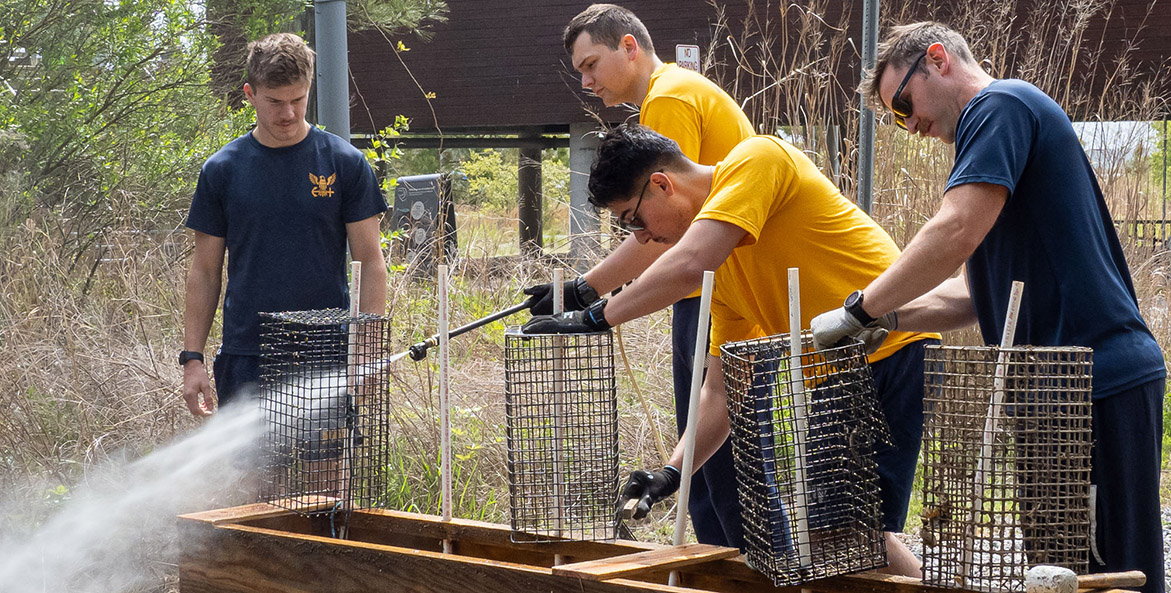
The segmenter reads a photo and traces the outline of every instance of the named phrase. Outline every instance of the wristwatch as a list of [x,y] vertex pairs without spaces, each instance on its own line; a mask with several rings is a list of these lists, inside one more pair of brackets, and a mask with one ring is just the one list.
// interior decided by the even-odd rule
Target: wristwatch
[[875,322],[877,319],[869,315],[863,308],[863,292],[860,290],[856,290],[845,298],[844,309],[848,312],[864,326],[868,326]]
[[584,310],[583,319],[586,324],[594,331],[604,331],[612,328],[605,318],[604,311],[605,307],[608,303],[608,299],[600,299],[592,304]]
[[194,360],[204,362],[204,355],[200,352],[183,350],[179,352],[178,360],[180,366],[184,366],[188,362]]

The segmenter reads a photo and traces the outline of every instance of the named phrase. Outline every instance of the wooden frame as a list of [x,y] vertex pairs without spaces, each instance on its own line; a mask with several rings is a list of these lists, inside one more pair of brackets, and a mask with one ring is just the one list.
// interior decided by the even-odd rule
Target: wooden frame
[[[584,542],[512,543],[508,526],[458,519],[445,522],[440,517],[383,510],[354,510],[349,525],[349,541],[331,538],[328,515],[307,517],[264,503],[259,503],[180,516],[180,591],[184,593],[345,593],[363,591],[514,593],[546,591],[573,591],[583,593],[685,593],[689,591],[744,593],[819,591],[830,593],[940,593],[957,590],[926,586],[916,579],[867,573],[826,579],[790,588],[778,588],[739,559],[735,549],[695,544],[676,547],[637,542]],[[666,585],[669,570],[680,572],[680,587]],[[452,554],[442,553],[444,539],[451,541]],[[554,568],[554,555],[562,556],[567,564]],[[323,510],[333,503],[325,499],[316,504]]]

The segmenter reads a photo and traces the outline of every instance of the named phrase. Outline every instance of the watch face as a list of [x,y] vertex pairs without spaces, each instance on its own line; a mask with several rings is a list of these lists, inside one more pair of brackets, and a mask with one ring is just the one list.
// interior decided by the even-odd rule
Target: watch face
[[853,307],[857,305],[861,299],[863,293],[859,290],[856,290],[846,297],[844,304],[845,307]]

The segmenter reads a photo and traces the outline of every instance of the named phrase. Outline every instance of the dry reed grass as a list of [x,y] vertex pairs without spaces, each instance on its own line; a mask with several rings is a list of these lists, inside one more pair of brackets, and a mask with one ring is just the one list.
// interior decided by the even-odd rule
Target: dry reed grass
[[[178,231],[165,237],[115,232],[102,262],[93,251],[75,262],[60,249],[62,242],[43,220],[0,231],[0,410],[0,487],[22,511],[0,519],[0,532],[17,533],[32,528],[67,494],[54,489],[84,481],[86,470],[122,449],[139,455],[196,425],[178,399],[179,375],[171,359],[181,340],[186,248]],[[832,149],[826,141],[828,126],[839,126],[841,186],[850,196],[856,155],[857,103],[841,104],[842,86],[833,76],[857,56],[844,31],[849,13],[830,19],[825,0],[795,6],[748,0],[750,19],[730,24],[715,2],[715,40],[706,67],[741,100],[760,131],[787,133],[832,175]],[[1152,95],[1125,56],[1095,55],[1096,40],[1087,38],[1088,17],[1109,9],[1109,2],[1076,3],[1056,13],[1015,14],[1015,2],[999,1],[954,7],[949,22],[968,35],[978,59],[987,58],[995,75],[1027,78],[1058,99],[1079,120],[1095,120],[1117,112],[1136,119],[1154,119],[1166,100]],[[501,521],[507,514],[503,445],[502,324],[496,324],[452,340],[452,381],[457,455],[477,465],[457,514]],[[950,149],[938,143],[914,138],[883,122],[878,128],[874,217],[903,245],[935,211],[951,162]],[[675,431],[670,374],[669,313],[661,312],[624,325],[623,335],[632,367],[652,405],[651,419],[643,414],[624,371],[619,370],[621,460],[624,470],[660,464],[649,427],[655,425],[673,445]],[[436,371],[432,361],[417,365],[406,361],[393,371],[401,405],[395,410],[404,464],[402,507],[437,512],[433,472],[438,453]],[[521,286],[548,279],[551,263],[494,258],[495,252],[477,242],[453,267],[452,327],[519,302]],[[1171,286],[1168,251],[1123,236],[1142,310],[1164,350],[1171,344],[1166,295]],[[1150,218],[1160,214],[1162,202],[1141,161],[1119,154],[1097,169],[1113,213],[1120,218]],[[403,348],[435,331],[435,285],[404,272],[391,275],[389,311],[394,345]],[[1119,64],[1109,94],[1090,96],[1068,74],[1072,63],[1107,59]],[[668,536],[665,510],[639,535],[663,540]],[[1028,22],[1028,38],[1006,38],[1012,22]],[[948,337],[957,343],[976,340],[974,331]],[[771,52],[774,43],[793,50],[781,56]],[[927,3],[909,7],[935,14]],[[1046,44],[1054,35],[1072,43]],[[496,223],[515,228],[514,219]]]

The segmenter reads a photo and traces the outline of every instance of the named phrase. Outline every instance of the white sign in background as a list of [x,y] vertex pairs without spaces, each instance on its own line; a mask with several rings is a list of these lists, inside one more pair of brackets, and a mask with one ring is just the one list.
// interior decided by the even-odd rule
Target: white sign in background
[[679,67],[697,72],[701,71],[699,45],[683,45],[681,44],[676,46],[676,62]]

